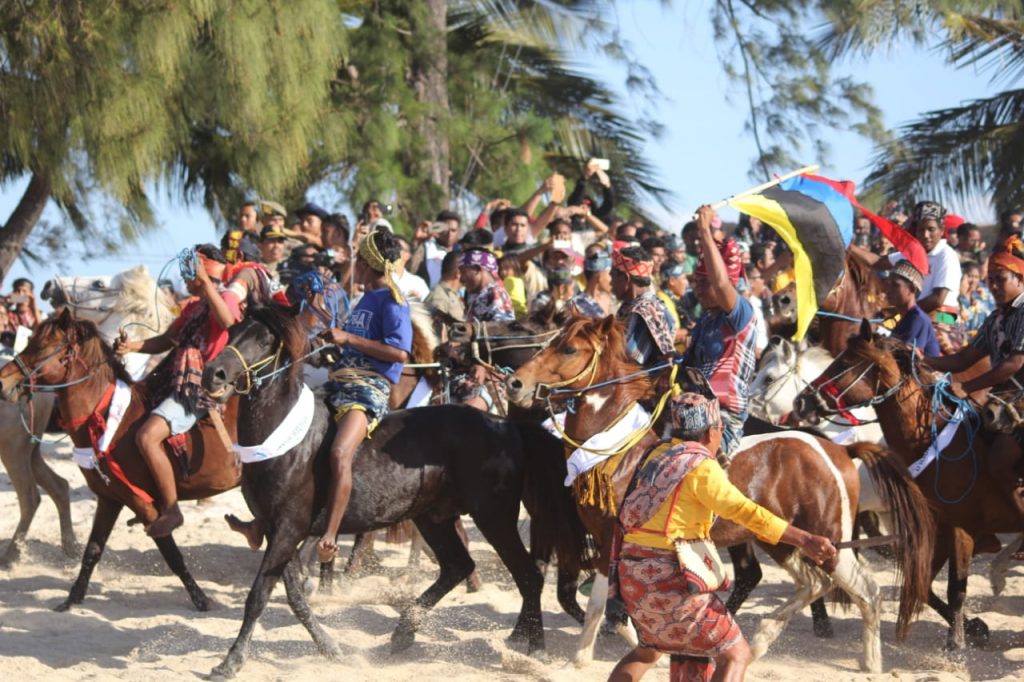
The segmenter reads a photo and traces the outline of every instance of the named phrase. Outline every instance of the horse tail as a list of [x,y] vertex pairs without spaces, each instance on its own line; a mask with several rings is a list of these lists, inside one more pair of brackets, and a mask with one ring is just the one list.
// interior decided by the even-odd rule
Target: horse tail
[[896,576],[900,584],[900,603],[897,624],[897,637],[901,640],[906,637],[910,623],[926,602],[932,577],[931,564],[935,534],[935,521],[927,499],[910,476],[906,468],[896,463],[888,450],[870,443],[856,443],[849,448],[852,457],[860,459],[866,467],[885,507],[890,511],[892,519],[892,533],[895,539],[894,551]]
[[514,425],[518,429],[523,445],[526,472],[522,496],[523,503],[531,517],[530,529],[531,555],[537,560],[548,561],[552,555],[557,557],[560,571],[578,576],[587,561],[588,547],[585,530],[579,516],[574,498],[563,482],[567,473],[562,442],[537,423],[518,422]]

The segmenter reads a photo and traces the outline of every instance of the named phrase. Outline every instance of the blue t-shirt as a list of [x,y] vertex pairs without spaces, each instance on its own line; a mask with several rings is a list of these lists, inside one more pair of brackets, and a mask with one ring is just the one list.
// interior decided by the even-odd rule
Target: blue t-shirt
[[[348,316],[343,326],[343,330],[354,335],[382,343],[411,353],[413,334],[408,304],[399,304],[395,302],[389,289],[383,287],[375,290],[366,291],[358,303]],[[399,381],[403,364],[385,362],[369,356],[349,346],[345,346],[341,356],[358,356],[365,359],[373,369],[387,378],[394,385]]]
[[941,352],[930,318],[919,306],[915,305],[903,316],[892,332],[895,337],[910,345],[921,349],[925,357],[938,357]]
[[756,329],[753,305],[743,296],[738,294],[732,311],[716,310],[703,312],[692,333],[692,341],[684,360],[684,365],[698,368],[707,379],[712,389],[718,397],[722,408],[743,420],[746,420],[749,395],[749,385],[753,378],[756,365]]

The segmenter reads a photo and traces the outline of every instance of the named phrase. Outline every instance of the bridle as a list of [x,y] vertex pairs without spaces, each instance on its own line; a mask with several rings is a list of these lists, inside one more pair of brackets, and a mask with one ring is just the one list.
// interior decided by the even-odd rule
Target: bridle
[[[487,322],[481,321],[474,321],[470,344],[471,360],[493,370],[500,371],[493,363],[495,352],[529,349],[543,350],[549,346],[554,339],[563,330],[557,329],[535,334],[517,335],[490,335]],[[492,341],[519,341],[517,343],[492,347]],[[486,354],[486,359],[480,354],[481,343]]]
[[[285,367],[279,367],[281,355],[285,343],[279,339],[276,345],[276,349],[267,356],[249,365],[242,353],[232,344],[225,345],[224,350],[234,353],[243,368],[242,376],[246,377],[246,385],[244,390],[237,386],[238,377],[235,381],[235,391],[241,395],[249,395],[253,389],[268,381],[273,381],[279,373],[292,365],[288,363]],[[273,369],[269,374],[262,376],[256,374],[273,362]]]
[[[27,388],[27,392],[30,396],[34,393],[54,392],[86,382],[98,373],[99,367],[89,372],[89,367],[77,353],[77,345],[70,340],[65,331],[65,341],[36,364],[34,368],[29,368],[23,361],[19,353],[14,355],[11,361],[23,376],[23,380],[18,385]],[[36,379],[42,369],[55,359],[60,359],[61,364],[66,368],[61,382],[54,384],[37,384]],[[80,378],[68,381],[73,362],[78,362],[87,373]]]
[[[870,398],[851,405],[845,403],[844,398],[851,389],[863,380],[875,365],[873,361],[866,359],[855,365],[850,365],[833,377],[823,375],[811,382],[810,387],[813,391],[812,396],[819,407],[817,409],[825,418],[831,420],[830,417],[839,416],[853,425],[872,423],[859,420],[851,412],[863,408],[873,408],[883,403],[896,394],[906,383],[907,377],[903,376],[892,386],[881,392],[881,376],[876,376],[874,389]],[[840,389],[837,380],[847,374],[853,373],[861,370],[853,381],[849,382],[845,388]],[[831,408],[826,401],[826,397],[831,399],[833,405]],[[843,351],[836,359],[841,358],[847,351]]]

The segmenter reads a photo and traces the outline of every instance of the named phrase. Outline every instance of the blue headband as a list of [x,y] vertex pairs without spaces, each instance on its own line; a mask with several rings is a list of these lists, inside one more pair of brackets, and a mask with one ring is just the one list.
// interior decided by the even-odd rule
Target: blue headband
[[661,276],[664,278],[672,278],[681,276],[686,274],[686,269],[684,264],[680,262],[673,262],[669,261],[661,270]]
[[606,253],[602,251],[598,251],[586,257],[584,265],[585,272],[592,273],[608,271],[612,268],[612,261],[610,256]]

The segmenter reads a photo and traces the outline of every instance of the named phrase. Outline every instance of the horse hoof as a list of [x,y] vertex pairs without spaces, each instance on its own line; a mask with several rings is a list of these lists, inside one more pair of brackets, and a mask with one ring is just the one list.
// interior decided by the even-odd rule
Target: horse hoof
[[215,681],[227,680],[236,677],[238,667],[225,661],[214,668],[211,672],[208,679]]
[[988,644],[990,637],[990,631],[986,623],[979,618],[971,618],[965,624],[965,632],[969,644],[974,647],[983,647]]
[[68,599],[54,607],[53,611],[60,613],[69,611],[75,602],[70,599]]
[[393,632],[391,639],[391,653],[396,654],[406,650],[412,646],[415,640],[415,632],[411,629],[400,626]]
[[65,556],[70,559],[75,559],[81,556],[82,548],[76,541],[73,540],[62,543],[62,551]]
[[830,621],[823,622],[813,622],[813,632],[815,637],[825,639],[833,639],[835,636],[834,630]]

